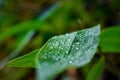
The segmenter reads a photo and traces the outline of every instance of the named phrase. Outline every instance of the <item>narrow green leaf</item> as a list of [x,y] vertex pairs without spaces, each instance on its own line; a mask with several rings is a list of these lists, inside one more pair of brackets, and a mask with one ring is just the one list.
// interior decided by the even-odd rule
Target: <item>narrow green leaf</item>
[[49,8],[41,14],[40,15],[39,17],[38,15],[38,19],[43,20],[45,20],[51,15],[61,6],[61,2],[58,2],[56,3]]
[[99,78],[101,74],[104,67],[104,58],[101,58],[92,68],[89,72],[87,76],[86,80],[99,80]]
[[[39,16],[37,21],[34,22],[34,21],[22,23],[18,24],[17,27],[10,28],[8,29],[4,32],[2,32],[2,34],[0,36],[2,39],[0,40],[3,40],[10,36],[14,35],[18,33],[23,32],[27,30],[30,31],[26,34],[28,35],[25,35],[25,39],[23,39],[19,45],[15,50],[10,56],[7,57],[7,61],[8,59],[8,57],[12,58],[12,57],[17,55],[18,51],[19,53],[27,43],[29,40],[30,35],[32,34],[33,35],[35,31],[34,29],[35,29],[40,26],[38,25],[42,23],[41,22],[45,20],[49,17],[47,16],[49,16],[60,6],[60,2],[58,3],[57,3],[51,7],[51,8],[44,12]],[[31,26],[33,26],[34,25],[33,30]],[[8,35],[5,33],[10,33]],[[38,24],[35,25],[36,22]],[[39,20],[43,20],[41,21]],[[32,23],[33,25],[31,25]],[[22,29],[23,28],[25,29]],[[14,31],[11,31],[12,30]]]
[[[13,66],[14,67],[20,67],[22,63],[23,67],[35,67],[37,66],[32,66],[32,64],[35,65],[34,61],[35,62],[36,61],[36,65],[39,67],[38,70],[40,73],[40,79],[43,80],[50,80],[54,78],[54,76],[58,74],[64,70],[71,67],[81,67],[89,62],[90,62],[94,55],[99,42],[100,27],[99,25],[97,26],[92,28],[79,31],[68,34],[57,36],[54,37],[48,40],[47,42],[41,49],[34,52],[31,52],[35,55],[28,56],[28,60],[27,57],[27,55],[16,59],[10,62],[9,65]],[[27,65],[25,60],[29,61],[30,62],[31,60],[31,65]],[[38,62],[37,58],[38,60],[39,58],[39,64]],[[35,56],[36,55],[38,56]]]
[[120,26],[116,27],[113,27],[106,29],[103,30],[101,34],[101,36],[100,45],[103,52],[118,52],[119,54],[120,50]]
[[23,35],[20,36],[20,40],[18,42],[18,39],[16,45],[15,43],[16,46],[14,47],[16,47],[14,51],[9,55],[1,61],[0,62],[0,69],[2,69],[6,64],[9,60],[17,56],[23,49],[28,43],[31,39],[35,32],[36,31],[30,30],[32,31],[27,32]]
[[42,30],[45,22],[44,22],[49,16],[53,14],[56,9],[57,11],[57,7],[58,9],[61,5],[60,4],[62,3],[59,2],[54,5],[49,9],[42,13],[37,19],[37,20],[30,21],[24,22],[22,22],[16,25],[6,29],[6,30],[0,32],[0,43],[6,39],[7,38],[11,36],[16,35],[20,33],[32,30],[34,30],[38,29],[38,28]]
[[39,51],[40,50],[36,50],[32,52],[23,56],[19,57],[8,62],[7,66],[12,67],[28,67],[35,68],[36,67],[37,69],[37,63],[36,65],[38,58],[37,56],[39,55],[37,55]]
[[45,21],[36,20],[34,21],[23,22],[12,27],[8,28],[1,32],[0,33],[0,43],[6,39],[7,38],[13,35],[16,35],[22,32],[27,32],[25,31],[33,30],[34,28],[34,30],[39,28],[43,28],[44,22]]

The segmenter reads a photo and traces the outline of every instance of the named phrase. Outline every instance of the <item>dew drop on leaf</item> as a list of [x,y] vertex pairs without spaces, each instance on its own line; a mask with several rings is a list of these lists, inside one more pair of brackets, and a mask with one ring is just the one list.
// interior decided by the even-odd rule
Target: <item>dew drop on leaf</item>
[[74,44],[78,45],[81,43],[77,42]]
[[77,51],[79,48],[76,48]]
[[69,42],[72,40],[68,39],[68,43]]
[[68,53],[68,51],[65,52]]
[[53,47],[50,47],[50,49],[53,49]]
[[[54,37],[49,40],[48,41],[41,49],[32,53],[37,54],[37,58],[39,52],[39,56],[40,72],[40,80],[51,80],[54,75],[62,70],[63,70],[72,66],[79,67],[81,67],[88,63],[93,57],[95,53],[96,49],[98,45],[99,40],[100,28],[98,27],[93,27],[95,28],[85,29],[87,30],[82,30],[68,34],[57,36]],[[14,62],[15,67],[16,65],[18,66],[18,64],[15,63],[20,60],[25,64],[23,65],[26,66],[26,63],[24,61],[26,57],[25,55],[24,57],[20,58],[16,59],[18,60],[12,61],[11,66]],[[30,57],[32,58],[30,62],[33,63],[29,66],[36,67],[36,65],[32,62],[36,62],[36,55],[31,55]],[[19,64],[20,66],[24,66],[22,65],[21,65]],[[28,58],[29,60],[29,55]],[[23,62],[22,60],[23,58]]]
[[69,63],[71,64],[72,62],[70,59]]

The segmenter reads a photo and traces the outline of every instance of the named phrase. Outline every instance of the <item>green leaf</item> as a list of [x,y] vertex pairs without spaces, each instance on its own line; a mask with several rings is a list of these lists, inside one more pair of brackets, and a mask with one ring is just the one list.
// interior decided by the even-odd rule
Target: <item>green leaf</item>
[[[27,32],[20,36],[19,35],[19,39],[15,40],[18,41],[14,44],[15,46],[15,50],[9,55],[1,61],[0,62],[0,69],[2,69],[6,64],[9,60],[17,56],[18,56],[18,55],[28,43],[31,39],[35,32],[36,31],[30,30],[32,31]],[[13,45],[12,44],[12,46],[13,46]]]
[[87,76],[86,80],[99,80],[99,78],[101,74],[104,67],[104,58],[101,58],[92,68],[89,72]]
[[11,36],[16,35],[20,33],[32,30],[41,29],[42,30],[46,19],[51,15],[52,15],[55,10],[57,10],[57,7],[58,9],[61,5],[61,3],[59,2],[54,5],[49,9],[48,9],[39,16],[37,20],[28,21],[26,22],[22,22],[18,24],[4,30],[0,32],[0,43],[6,39],[7,38]]
[[[99,42],[100,26],[100,25],[97,26],[92,28],[79,31],[63,35],[57,36],[56,36],[48,40],[46,44],[39,50],[37,50],[33,52],[28,56],[28,60],[27,57],[27,55],[19,58],[17,58],[9,63],[9,66],[18,67],[36,67],[37,64],[38,69],[40,80],[49,80],[53,79],[56,75],[68,68],[73,67],[81,67],[90,62],[94,55]],[[31,61],[31,65],[28,65],[27,65],[26,61]],[[36,63],[36,64],[34,63],[35,61]],[[32,66],[33,63],[34,66]],[[38,61],[39,58],[39,63]],[[35,56],[36,55],[38,56]]]
[[20,33],[29,31],[30,30],[35,30],[41,28],[43,28],[44,24],[44,21],[38,20],[33,21],[23,22],[21,23],[6,29],[5,30],[0,32],[0,43],[6,39],[7,38],[13,35],[16,35]]
[[23,56],[19,57],[8,62],[7,66],[12,67],[29,67],[33,68],[37,67],[37,63],[36,65],[38,59],[38,55],[37,55],[39,51],[40,50],[36,50],[32,52]]
[[101,34],[101,36],[100,45],[103,52],[118,52],[119,54],[120,50],[120,27],[119,26],[117,27],[113,27],[106,29],[103,30]]

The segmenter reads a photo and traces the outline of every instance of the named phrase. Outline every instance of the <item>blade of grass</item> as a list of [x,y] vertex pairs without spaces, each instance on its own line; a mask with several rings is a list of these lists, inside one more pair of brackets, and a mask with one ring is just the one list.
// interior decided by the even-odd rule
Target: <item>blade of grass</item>
[[101,74],[104,67],[104,58],[101,58],[92,68],[89,72],[87,76],[86,80],[99,80],[100,74]]
[[35,32],[36,31],[30,31],[26,33],[25,33],[21,40],[21,42],[20,40],[15,50],[11,53],[10,54],[9,56],[8,56],[0,62],[0,69],[2,69],[6,64],[9,60],[15,57],[19,54],[19,51],[20,53],[23,49],[29,42],[33,36]]

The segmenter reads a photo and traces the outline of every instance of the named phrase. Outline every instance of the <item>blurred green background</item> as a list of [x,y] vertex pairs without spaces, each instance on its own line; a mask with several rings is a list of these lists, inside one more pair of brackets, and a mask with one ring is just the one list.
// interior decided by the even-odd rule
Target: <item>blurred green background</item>
[[[14,58],[25,54],[39,48],[50,38],[54,36],[79,30],[90,27],[100,24],[102,30],[106,28],[111,27],[119,26],[120,24],[120,5],[119,7],[120,0],[68,0],[59,0],[61,1],[55,0],[0,0],[0,80],[35,80],[36,76],[35,69],[19,68],[12,68],[4,67],[6,63],[10,60]],[[113,54],[113,52],[110,52],[110,54],[104,54],[106,61],[105,67],[101,76],[99,80],[120,80],[120,62],[120,58],[119,54]],[[76,70],[72,69],[66,71],[59,75],[55,80],[74,80],[73,77],[78,77],[74,79],[77,80],[84,80],[91,66],[100,58],[101,54],[96,54],[95,57],[91,63],[82,68]]]

